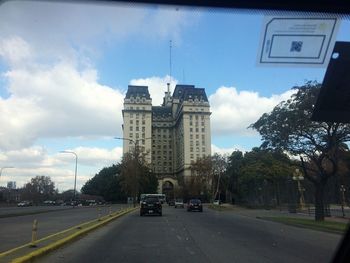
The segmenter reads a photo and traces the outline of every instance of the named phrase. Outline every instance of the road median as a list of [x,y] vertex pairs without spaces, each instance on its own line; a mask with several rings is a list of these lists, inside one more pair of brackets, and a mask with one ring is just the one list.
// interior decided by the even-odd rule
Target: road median
[[35,241],[34,244],[32,242],[16,248],[0,253],[0,262],[30,262],[35,258],[45,254],[64,245],[77,239],[93,230],[106,224],[119,217],[124,215],[137,209],[138,208],[127,208],[96,219],[78,225],[43,238]]

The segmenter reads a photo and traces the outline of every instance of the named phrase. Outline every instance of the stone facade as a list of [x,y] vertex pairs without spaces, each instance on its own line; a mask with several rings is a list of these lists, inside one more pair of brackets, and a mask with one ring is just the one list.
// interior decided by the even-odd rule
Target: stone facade
[[176,85],[172,97],[168,86],[168,91],[166,92],[161,106],[152,106],[152,101],[147,86],[129,86],[124,100],[123,119],[123,138],[128,139],[123,142],[123,153],[129,152],[134,146],[139,147],[146,153],[146,159],[153,171],[159,177],[159,192],[163,192],[165,186],[168,190],[170,184],[175,186],[180,178],[185,180],[191,176],[190,169],[191,162],[196,161],[197,158],[203,157],[211,154],[210,106],[204,89],[195,87],[192,85]]

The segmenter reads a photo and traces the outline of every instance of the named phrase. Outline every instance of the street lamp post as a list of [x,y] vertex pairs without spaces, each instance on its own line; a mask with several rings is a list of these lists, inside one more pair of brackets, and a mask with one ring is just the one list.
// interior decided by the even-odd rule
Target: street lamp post
[[342,186],[341,184],[340,189],[342,200],[342,205],[341,203],[342,213],[343,217],[345,217],[344,205],[345,205],[345,192],[346,190],[343,184]]
[[76,192],[76,187],[77,171],[77,167],[78,157],[76,153],[72,151],[60,151],[60,153],[69,153],[75,155],[75,174],[74,185],[73,200],[73,208],[75,204]]
[[305,189],[302,186],[300,182],[300,181],[304,180],[304,178],[302,174],[299,170],[300,169],[295,169],[295,171],[292,178],[293,178],[294,181],[297,181],[298,186],[298,190],[300,194],[300,200],[299,198],[300,204],[300,206],[302,210],[304,209],[305,205],[304,195],[303,193]]

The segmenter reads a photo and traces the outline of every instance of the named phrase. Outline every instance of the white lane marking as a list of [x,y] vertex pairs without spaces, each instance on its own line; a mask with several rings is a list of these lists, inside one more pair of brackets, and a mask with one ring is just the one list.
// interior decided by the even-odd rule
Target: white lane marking
[[179,240],[181,241],[182,240],[181,236],[177,235],[176,236],[178,239]]

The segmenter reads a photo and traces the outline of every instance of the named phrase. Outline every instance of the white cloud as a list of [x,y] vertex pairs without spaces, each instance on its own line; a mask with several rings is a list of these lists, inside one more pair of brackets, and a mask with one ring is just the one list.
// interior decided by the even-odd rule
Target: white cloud
[[130,81],[130,85],[141,85],[148,86],[149,90],[152,100],[152,105],[154,106],[158,106],[162,104],[163,102],[164,92],[167,91],[167,83],[171,83],[170,89],[172,94],[172,91],[173,93],[175,87],[178,82],[177,80],[167,75],[167,76],[163,77],[163,78],[155,76],[147,78],[134,79]]
[[181,42],[181,33],[184,27],[196,23],[199,17],[199,12],[192,12],[187,9],[182,9],[171,7],[117,3],[83,3],[48,1],[9,1],[1,4],[0,13],[0,38],[7,38],[13,35],[19,36],[33,45],[33,50],[44,60],[53,59],[70,59],[79,53],[81,55],[86,54],[94,56],[100,54],[95,47],[114,45],[131,37],[135,37],[155,41],[162,39],[172,39],[179,43]]
[[231,155],[232,153],[233,152],[239,150],[237,151],[245,152],[247,151],[244,147],[240,146],[234,146],[226,148],[221,148],[213,144],[211,146],[211,150],[212,154],[217,153],[223,155]]
[[10,65],[14,66],[14,65],[18,66],[31,56],[31,51],[29,45],[21,38],[17,36],[13,36],[8,38],[0,40],[0,57],[3,57]]
[[[74,180],[75,157],[73,155],[69,154],[58,153],[50,155],[44,147],[38,146],[34,146],[29,148],[25,148],[20,150],[13,150],[0,152],[0,167],[9,166],[13,166],[14,168],[4,170],[0,180],[0,185],[6,185],[6,182],[11,181],[16,181],[17,187],[21,187],[32,178],[38,175],[50,176],[59,190],[66,190],[72,188]],[[78,168],[77,189],[80,189],[83,184],[97,173],[103,168],[119,162],[121,160],[122,152],[122,147],[117,147],[110,150],[102,148],[78,147],[70,150],[77,153],[78,157]]]
[[79,71],[72,65],[67,62],[63,61],[51,67],[42,67],[36,64],[22,68],[14,68],[3,74],[7,81],[10,95],[7,99],[0,99],[0,122],[2,126],[0,133],[0,149],[18,149],[22,147],[28,147],[34,143],[37,138],[60,137],[111,136],[115,136],[121,133],[123,99],[124,95],[118,90],[98,83],[98,78],[96,70],[92,68],[85,68]]
[[212,135],[223,135],[227,134],[236,135],[257,135],[253,130],[247,128],[250,124],[255,123],[262,114],[270,111],[280,102],[287,99],[292,95],[294,91],[290,90],[278,95],[274,95],[267,97],[260,96],[258,92],[248,91],[239,91],[233,87],[223,87],[218,88],[215,93],[209,96],[209,100],[212,114],[211,117]]

